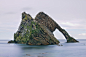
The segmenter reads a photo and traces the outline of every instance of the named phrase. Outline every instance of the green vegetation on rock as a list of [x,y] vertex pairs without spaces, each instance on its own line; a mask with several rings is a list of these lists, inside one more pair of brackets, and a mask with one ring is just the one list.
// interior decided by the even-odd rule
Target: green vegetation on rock
[[[30,15],[25,13],[24,11],[22,14],[22,19],[19,27],[17,32],[15,33],[14,33],[14,42],[17,43],[23,44],[34,45],[50,45],[59,44],[60,43],[54,36],[52,32],[53,32],[57,27],[59,31],[64,35],[67,40],[67,42],[76,42],[76,40],[74,38],[70,37],[70,35],[63,29],[53,20],[47,15],[42,12],[41,12],[37,15],[35,19],[33,19]],[[12,41],[11,41],[8,43],[13,42],[13,41]]]

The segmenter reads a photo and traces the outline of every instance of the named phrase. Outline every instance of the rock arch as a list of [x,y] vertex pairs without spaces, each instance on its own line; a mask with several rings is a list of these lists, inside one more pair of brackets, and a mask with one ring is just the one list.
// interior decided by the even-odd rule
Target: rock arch
[[35,18],[34,20],[30,15],[25,13],[24,11],[22,14],[22,20],[18,30],[15,34],[14,32],[14,41],[9,41],[8,43],[14,42],[17,43],[25,44],[34,45],[50,45],[59,44],[60,42],[54,37],[53,32],[53,30],[54,32],[56,28],[57,29],[63,34],[67,41],[68,42],[79,42],[76,40],[68,34],[65,30],[66,29],[63,29],[50,17],[46,14],[42,12],[38,13]]
[[68,42],[78,42],[78,41],[69,35],[66,30],[60,27],[53,19],[43,12],[41,12],[37,14],[35,18],[36,21],[39,21],[37,22],[47,27],[51,32],[55,31],[55,29],[57,29],[63,34],[67,41]]

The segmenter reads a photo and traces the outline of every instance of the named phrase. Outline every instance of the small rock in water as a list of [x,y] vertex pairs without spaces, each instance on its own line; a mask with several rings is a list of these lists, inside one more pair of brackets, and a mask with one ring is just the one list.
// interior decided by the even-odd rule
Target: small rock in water
[[61,46],[63,46],[62,43]]
[[11,40],[7,43],[15,43],[15,41],[13,40]]
[[26,54],[28,56],[32,56],[30,54]]
[[40,57],[44,57],[42,56],[37,56]]
[[46,53],[41,53],[44,54]]
[[64,46],[62,44],[60,45],[60,43],[58,46]]

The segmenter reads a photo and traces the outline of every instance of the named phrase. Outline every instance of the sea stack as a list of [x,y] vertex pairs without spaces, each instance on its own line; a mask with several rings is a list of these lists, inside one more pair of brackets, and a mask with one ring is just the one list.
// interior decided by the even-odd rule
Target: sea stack
[[[31,15],[28,14],[24,12],[22,14],[22,19],[19,27],[16,33],[14,33],[14,41],[16,43],[24,44],[33,45],[53,45],[61,43],[54,37],[53,32],[53,30],[54,32],[56,28],[57,29],[64,35],[67,40],[68,44],[70,42],[79,42],[72,37],[63,29],[56,23],[53,19],[43,12],[39,12],[36,16],[34,20],[31,16]],[[9,41],[12,42],[13,42],[13,41]]]
[[15,34],[14,32],[14,41],[18,43],[32,45],[50,45],[59,44],[60,42],[56,39],[51,31],[45,26],[41,24],[30,16],[30,15],[25,13],[24,11],[22,14],[22,20],[18,30]]

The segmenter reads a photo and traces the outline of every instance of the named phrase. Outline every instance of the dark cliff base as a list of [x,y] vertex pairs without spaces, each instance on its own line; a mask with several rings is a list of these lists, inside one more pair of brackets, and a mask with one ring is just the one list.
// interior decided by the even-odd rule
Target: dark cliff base
[[42,12],[38,13],[35,18],[34,20],[30,15],[25,13],[24,11],[22,14],[22,19],[19,27],[16,33],[14,33],[14,41],[10,41],[7,43],[18,43],[22,44],[35,45],[50,45],[59,44],[60,42],[54,37],[53,32],[54,31],[56,30],[54,29],[58,29],[64,36],[67,40],[67,43],[72,42],[79,42],[72,37],[63,29],[51,18],[46,14]]
[[13,40],[9,40],[11,41],[8,41],[8,43],[17,43]]

